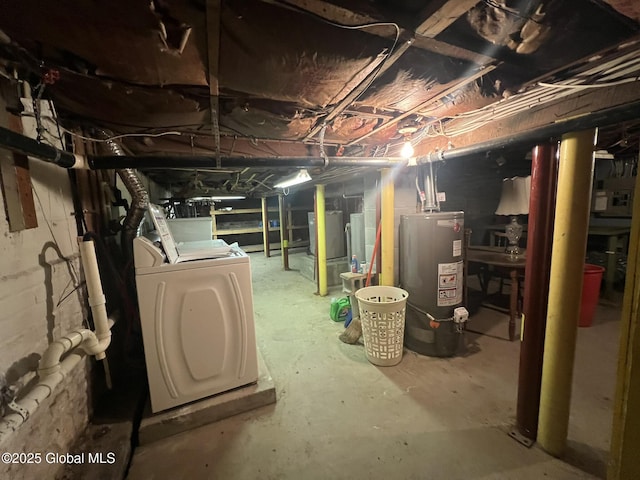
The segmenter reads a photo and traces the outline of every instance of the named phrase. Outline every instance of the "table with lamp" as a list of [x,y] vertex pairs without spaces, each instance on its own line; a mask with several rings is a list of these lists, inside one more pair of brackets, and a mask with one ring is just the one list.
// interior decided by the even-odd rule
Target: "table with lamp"
[[[466,246],[466,262],[480,265],[480,282],[484,300],[488,295],[488,284],[492,276],[499,275],[502,282],[506,276],[510,280],[511,286],[509,298],[509,324],[508,328],[509,340],[515,340],[516,322],[521,317],[520,292],[520,283],[523,276],[526,264],[526,252],[518,246],[523,233],[523,227],[518,221],[518,216],[528,214],[530,186],[530,176],[526,177],[516,177],[503,179],[502,192],[496,215],[506,215],[510,217],[510,221],[504,227],[504,234],[508,242],[506,247],[496,246]],[[494,306],[483,302],[485,306],[496,307]]]

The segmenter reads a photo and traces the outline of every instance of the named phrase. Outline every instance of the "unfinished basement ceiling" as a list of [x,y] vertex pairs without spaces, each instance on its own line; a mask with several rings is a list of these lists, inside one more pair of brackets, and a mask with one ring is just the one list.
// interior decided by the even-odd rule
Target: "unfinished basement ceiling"
[[[16,75],[29,81],[33,92],[53,101],[64,129],[83,131],[87,136],[141,134],[118,139],[131,157],[154,156],[155,168],[142,170],[180,195],[227,192],[265,195],[285,170],[272,168],[272,159],[335,157],[378,158],[397,157],[404,138],[399,129],[409,126],[416,130],[410,136],[418,155],[481,143],[497,138],[514,138],[526,131],[596,114],[604,127],[610,111],[630,110],[601,134],[601,147],[637,156],[639,121],[640,90],[637,80],[640,73],[640,3],[630,0],[440,1],[198,0],[114,0],[105,3],[92,0],[62,0],[54,2],[0,0],[0,71],[8,84]],[[335,168],[329,162],[310,171],[316,180],[331,181],[357,172],[358,164]],[[194,169],[188,157],[209,156],[210,164]],[[246,168],[247,158],[265,161],[257,167]],[[98,154],[110,154],[97,146]],[[160,161],[169,154],[172,162]]]

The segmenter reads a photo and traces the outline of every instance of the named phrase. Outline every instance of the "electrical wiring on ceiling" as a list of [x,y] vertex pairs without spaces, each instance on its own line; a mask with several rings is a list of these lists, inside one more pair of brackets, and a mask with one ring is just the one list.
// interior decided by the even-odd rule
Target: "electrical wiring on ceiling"
[[312,12],[308,11],[282,0],[277,0],[276,3],[283,5],[297,12],[314,18],[326,24],[334,26],[338,28],[349,30],[360,30],[374,27],[391,26],[395,28],[395,37],[391,46],[388,52],[384,53],[385,57],[383,61],[378,64],[366,85],[354,99],[351,103],[355,103],[369,88],[377,78],[380,72],[395,50],[400,36],[401,30],[398,24],[394,22],[373,22],[364,24],[352,25],[341,24],[329,20]]
[[[424,129],[424,135],[431,138],[443,136],[448,137],[456,137],[473,131],[495,121],[502,120],[517,114],[563,98],[572,95],[578,90],[582,90],[611,87],[640,81],[640,51],[636,49],[615,59],[600,64],[581,73],[570,80],[562,83],[555,83],[539,82],[529,90],[511,96],[491,105],[456,115],[437,118],[431,121]],[[419,113],[427,115],[427,111]]]
[[137,137],[144,137],[155,138],[170,135],[183,135],[183,133],[178,131],[169,131],[158,133],[129,133],[116,135],[103,139],[85,136],[73,131],[60,126],[61,129],[66,133],[81,139],[92,142],[100,143],[104,143],[118,139],[124,138]]

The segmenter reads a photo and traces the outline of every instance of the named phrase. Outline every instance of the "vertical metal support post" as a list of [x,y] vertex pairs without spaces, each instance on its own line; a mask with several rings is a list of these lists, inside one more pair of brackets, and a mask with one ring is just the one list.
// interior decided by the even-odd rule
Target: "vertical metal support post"
[[[615,397],[609,466],[607,480],[619,480],[640,478],[640,463],[637,458],[640,450],[640,317],[638,313],[640,309],[640,224],[637,220],[640,216],[640,195],[634,195],[633,216],[628,254],[624,298],[621,319],[617,382]],[[635,191],[640,193],[640,175],[636,180]]]
[[262,197],[261,202],[262,214],[263,236],[263,243],[264,253],[266,257],[270,257],[270,250],[269,227],[268,208],[267,201],[267,197]]
[[530,445],[536,440],[538,425],[538,417],[540,402],[540,391],[549,287],[555,202],[557,182],[557,149],[555,143],[537,145],[532,151],[532,171],[526,256],[522,335],[519,370],[516,426],[517,432],[524,437],[523,443]]
[[317,240],[316,247],[318,266],[318,294],[325,297],[328,293],[327,276],[326,238],[325,213],[325,185],[316,185],[316,218]]
[[381,253],[381,268],[380,285],[394,286],[394,243],[395,239],[394,216],[394,176],[391,169],[383,169],[381,173]]
[[288,251],[289,247],[288,242],[288,231],[286,223],[286,203],[283,195],[278,195],[279,213],[280,236],[281,244],[281,250],[283,265],[283,270],[289,270],[289,264]]
[[596,129],[562,135],[560,157],[551,267],[547,321],[545,337],[539,418],[538,441],[543,449],[554,456],[560,456],[565,452],[569,421],[572,378],[583,280],[584,260],[587,240],[590,209],[590,199],[594,165],[594,149]]

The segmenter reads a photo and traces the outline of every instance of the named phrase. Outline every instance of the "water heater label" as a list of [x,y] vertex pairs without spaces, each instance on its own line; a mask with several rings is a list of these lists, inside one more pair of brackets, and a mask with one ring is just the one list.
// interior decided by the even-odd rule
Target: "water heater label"
[[462,240],[454,240],[453,243],[453,255],[454,257],[461,256],[462,254]]
[[463,261],[458,262],[438,264],[438,291],[437,306],[452,306],[462,302]]
[[459,232],[464,226],[464,219],[459,218],[461,219],[455,219],[437,220],[437,226],[442,227],[454,228],[454,231]]

